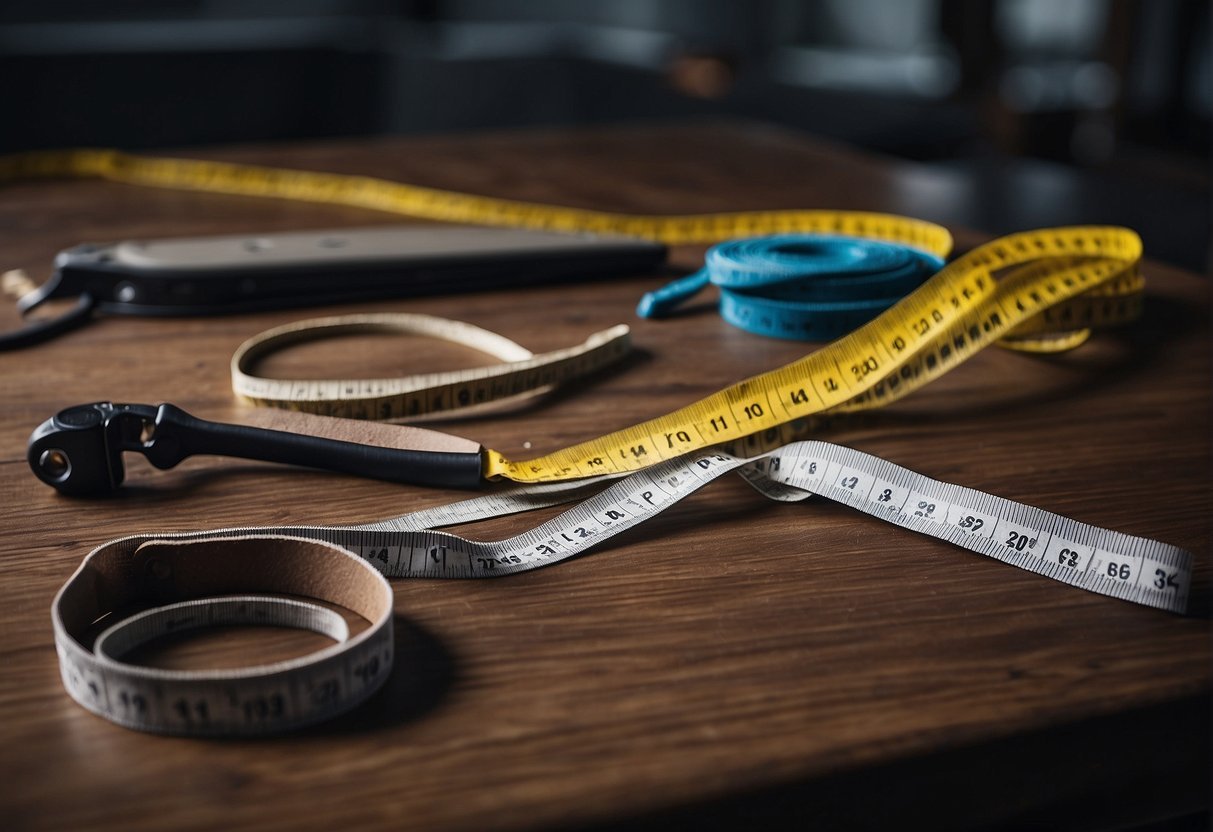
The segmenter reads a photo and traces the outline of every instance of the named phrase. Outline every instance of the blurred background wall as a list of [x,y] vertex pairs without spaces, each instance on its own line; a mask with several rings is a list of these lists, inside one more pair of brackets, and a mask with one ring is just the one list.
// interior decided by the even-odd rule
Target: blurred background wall
[[1209,3],[1198,0],[459,0],[241,0],[6,0],[0,7],[0,151],[82,145],[145,149],[221,143],[710,117],[743,117],[781,124],[896,158],[920,196],[920,216],[1001,233],[1048,224],[1118,222],[1142,231],[1150,255],[1202,271],[1210,268],[1210,118],[1213,107]]

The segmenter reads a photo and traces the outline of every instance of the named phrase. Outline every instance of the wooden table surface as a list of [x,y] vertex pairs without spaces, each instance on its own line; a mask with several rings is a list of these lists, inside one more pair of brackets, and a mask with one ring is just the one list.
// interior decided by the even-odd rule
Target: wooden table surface
[[[826,436],[927,474],[1121,531],[1165,540],[1195,553],[1197,614],[1185,618],[1076,590],[819,500],[787,506],[766,501],[735,476],[716,483],[651,522],[572,562],[498,581],[395,581],[398,662],[385,691],[354,714],[318,728],[270,740],[206,741],[141,735],[91,716],[68,699],[59,681],[48,609],[52,595],[92,547],[126,533],[260,524],[370,521],[465,495],[261,464],[196,458],[167,473],[131,459],[126,491],[113,499],[67,500],[35,481],[24,459],[29,431],[63,406],[98,400],[176,404],[207,419],[239,420],[227,363],[240,341],[267,327],[334,309],[171,320],[107,318],[52,343],[0,356],[0,553],[0,820],[4,828],[253,829],[416,828],[749,827],[768,822],[813,828],[1110,827],[1207,808],[1209,764],[1209,305],[1206,279],[1150,262],[1144,318],[1064,356],[1040,359],[991,348],[893,408],[833,426]],[[801,207],[896,210],[906,197],[898,165],[762,126],[724,123],[189,150],[181,154],[361,174],[466,191],[604,209],[653,213]],[[622,366],[516,412],[431,424],[521,458],[637,422],[805,354],[813,345],[757,337],[727,326],[709,308],[656,323],[634,317],[636,299],[664,279],[651,273],[613,281],[362,304],[342,310],[410,310],[461,319],[501,332],[537,351],[566,346],[619,321],[631,324],[638,353]],[[0,268],[22,267],[41,280],[57,251],[83,241],[385,224],[400,218],[364,210],[132,187],[93,181],[17,183],[0,189]],[[281,356],[281,373],[386,375],[476,365],[479,355],[422,340],[362,337]],[[254,641],[241,631],[182,646],[160,660],[181,663],[301,649],[306,636]],[[524,515],[466,529],[483,538],[506,536],[538,521]],[[695,268],[703,248],[674,249],[676,268]],[[954,229],[963,248],[982,240],[980,232]]]

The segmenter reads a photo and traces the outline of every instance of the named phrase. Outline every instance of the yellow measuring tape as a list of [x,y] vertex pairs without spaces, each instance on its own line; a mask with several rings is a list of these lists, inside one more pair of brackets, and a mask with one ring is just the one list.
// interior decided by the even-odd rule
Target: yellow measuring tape
[[880,213],[807,210],[736,212],[686,216],[637,215],[578,209],[452,192],[367,177],[185,159],[138,156],[107,149],[84,149],[64,151],[37,151],[0,158],[0,180],[65,177],[96,177],[126,184],[341,204],[439,221],[555,231],[619,234],[674,244],[710,243],[733,237],[789,231],[829,233],[882,239],[910,245],[944,257],[953,247],[950,232],[930,222]]
[[[1037,353],[1070,349],[1087,340],[1091,327],[1130,320],[1139,312],[1143,283],[1138,271],[1142,243],[1134,231],[1113,227],[1074,227],[1019,233],[987,243],[959,257],[898,304],[858,330],[797,361],[730,386],[679,410],[535,459],[514,462],[497,452],[486,453],[484,475],[528,483],[629,472],[700,449],[767,432],[816,414],[852,411],[884,405],[931,381],[992,342]],[[371,178],[205,161],[134,156],[108,150],[36,152],[0,159],[0,178],[91,176],[131,184],[334,203],[393,212],[426,219],[560,231],[626,234],[674,244],[714,242],[728,238],[799,231],[867,237],[906,244],[946,258],[952,247],[948,230],[928,222],[879,213],[806,210],[740,212],[685,216],[648,216],[584,210],[450,192]],[[330,400],[322,412],[344,416],[374,415],[374,409],[354,401],[336,408]],[[257,397],[267,402],[276,398],[272,384]]]
[[[1047,310],[1097,288],[1135,294],[1142,290],[1135,268],[1142,252],[1138,235],[1125,229],[1084,227],[1018,234],[987,244],[952,262],[920,288],[868,324],[798,361],[730,386],[706,398],[659,418],[532,460],[513,462],[496,453],[486,461],[486,474],[521,481],[538,481],[630,471],[695,450],[766,431],[815,414],[858,410],[885,405],[926,384],[991,343],[1015,333],[1016,328]],[[1032,349],[1073,348],[1089,335],[1087,311],[1107,309],[1106,319],[1132,314],[1136,301],[1119,305],[1117,295],[1101,295],[1075,318],[1072,311],[1063,330],[1049,334],[1036,323],[1026,346]],[[1074,259],[1073,253],[1091,250],[1092,256]],[[1006,269],[1010,272],[996,281],[993,272]]]

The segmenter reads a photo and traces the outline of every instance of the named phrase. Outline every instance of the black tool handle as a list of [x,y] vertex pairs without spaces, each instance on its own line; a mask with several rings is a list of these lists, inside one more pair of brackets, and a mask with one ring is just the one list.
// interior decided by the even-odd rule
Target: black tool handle
[[145,447],[145,455],[156,467],[169,468],[192,455],[217,455],[305,466],[382,480],[430,486],[472,488],[481,483],[481,454],[396,449],[260,428],[207,421],[195,417],[170,403],[158,407],[151,441]]
[[474,488],[482,482],[481,452],[473,443],[465,443],[467,451],[437,451],[394,448],[272,429],[213,422],[199,419],[171,404],[155,406],[102,402],[65,409],[38,427],[29,440],[27,459],[36,476],[65,495],[90,496],[115,492],[124,480],[123,452],[131,451],[144,454],[154,466],[165,470],[194,455],[217,455],[305,466],[389,481],[439,487]]

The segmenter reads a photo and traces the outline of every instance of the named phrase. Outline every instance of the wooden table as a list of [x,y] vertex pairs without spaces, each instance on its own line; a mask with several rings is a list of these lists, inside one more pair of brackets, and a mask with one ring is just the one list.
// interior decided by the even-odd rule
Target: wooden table
[[[90,401],[173,402],[204,418],[239,419],[228,381],[228,356],[251,333],[313,313],[296,311],[206,319],[105,319],[52,343],[0,356],[4,580],[0,586],[0,815],[6,828],[313,829],[353,828],[750,827],[766,821],[806,828],[1104,827],[1197,812],[1208,806],[1210,658],[1207,613],[1210,495],[1208,282],[1151,262],[1144,319],[1059,358],[1033,358],[992,348],[898,406],[836,426],[826,435],[930,475],[1185,548],[1197,557],[1196,616],[1179,617],[1070,588],[822,501],[787,506],[766,501],[736,477],[717,483],[648,524],[573,562],[495,582],[396,581],[398,663],[384,694],[337,723],[266,741],[203,741],[140,735],[92,717],[69,700],[59,682],[48,611],[51,595],[93,546],[130,532],[260,524],[370,521],[464,495],[260,464],[196,458],[167,473],[131,460],[125,492],[110,500],[66,500],[33,479],[24,458],[29,431],[61,407]],[[197,150],[183,154],[370,175],[466,191],[614,210],[657,213],[788,207],[896,210],[907,199],[897,165],[761,126],[705,124]],[[632,325],[639,354],[620,368],[513,413],[434,424],[520,458],[631,424],[803,355],[811,346],[747,335],[706,310],[655,323],[634,317],[636,299],[664,278],[641,275],[615,281],[366,304],[344,309],[422,311],[494,328],[537,351],[566,346],[619,321]],[[12,184],[0,192],[1,264],[44,276],[56,251],[85,240],[335,227],[400,222],[371,211],[74,181]],[[475,365],[479,356],[437,343],[367,337],[281,356],[279,372],[380,375]],[[306,636],[251,642],[240,631],[181,647],[163,661],[241,660],[251,651],[298,650]],[[515,516],[468,530],[477,537],[505,536],[537,521]],[[675,266],[693,269],[703,249],[675,249]],[[963,248],[982,236],[955,228]]]

